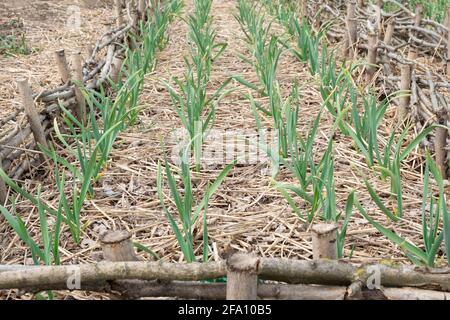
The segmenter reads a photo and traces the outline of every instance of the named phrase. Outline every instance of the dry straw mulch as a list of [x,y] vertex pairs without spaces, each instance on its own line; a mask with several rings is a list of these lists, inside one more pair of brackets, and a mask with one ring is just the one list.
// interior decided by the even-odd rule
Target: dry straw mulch
[[[182,257],[174,235],[161,209],[156,193],[156,173],[158,160],[163,160],[165,151],[169,153],[173,145],[169,138],[174,130],[181,127],[169,95],[161,81],[171,82],[174,76],[182,77],[185,70],[183,58],[188,52],[187,25],[178,18],[169,29],[170,42],[158,58],[158,65],[154,73],[147,75],[140,102],[143,107],[139,123],[120,135],[112,153],[109,164],[96,188],[95,199],[88,200],[82,213],[83,233],[81,246],[74,246],[67,229],[62,236],[61,245],[63,263],[88,263],[100,259],[98,240],[100,234],[108,229],[124,229],[134,234],[135,241],[147,246],[165,261],[181,261]],[[274,189],[264,164],[255,164],[240,164],[236,166],[210,201],[208,212],[208,226],[210,238],[211,259],[216,260],[230,250],[252,251],[264,257],[282,257],[296,259],[312,259],[310,232],[298,218],[278,191]],[[377,208],[365,191],[363,180],[366,176],[388,203],[388,185],[381,182],[369,171],[361,154],[355,150],[349,138],[338,134],[335,138],[335,180],[339,212],[343,211],[348,193],[355,188],[362,203],[370,215],[416,244],[421,243],[420,207],[422,184],[416,154],[403,166],[404,206],[405,215],[402,222],[393,226]],[[25,69],[35,85],[47,87],[57,82],[51,52],[62,44],[68,47],[86,44],[101,32],[97,26],[107,22],[111,12],[101,8],[86,11],[86,28],[81,35],[68,36],[60,29],[30,33],[31,44],[42,46],[42,50],[34,56],[11,58],[0,58],[6,69],[1,72],[10,79],[15,72],[22,73]],[[247,50],[242,31],[233,16],[236,12],[236,0],[213,1],[212,13],[219,42],[228,42],[225,54],[215,62],[211,83],[211,93],[231,75],[238,74],[253,83],[258,84],[256,75],[251,66],[239,58],[239,53],[251,58],[251,52]],[[352,251],[352,261],[356,262],[389,259],[397,262],[409,263],[402,251],[380,234],[355,211],[350,224],[344,253],[347,258]],[[284,94],[289,94],[292,83],[297,79],[300,83],[302,100],[298,130],[303,134],[307,132],[322,103],[316,79],[311,77],[307,68],[286,51],[280,63],[278,77]],[[232,82],[238,89],[224,99],[218,107],[215,129],[230,130],[255,130],[255,123],[249,104],[243,95],[249,91],[238,83]],[[10,263],[26,263],[29,252],[5,223],[0,228],[0,261]],[[25,181],[25,186],[31,190],[39,183],[43,184],[43,198],[54,203],[57,197],[53,185],[53,179],[50,175]],[[218,166],[205,168],[195,176],[196,193],[200,198],[208,183],[214,180],[222,168]],[[320,125],[315,154],[319,158],[326,147],[333,121],[325,112]],[[38,232],[37,212],[25,201],[19,200],[18,204],[30,229]],[[3,106],[11,103],[15,96],[13,84],[3,82],[1,86],[10,86],[0,102]],[[387,137],[394,113],[390,109],[381,128],[381,134]],[[200,224],[196,235],[199,257],[201,253],[202,231]],[[280,179],[287,182],[293,179],[282,169]],[[192,9],[192,1],[186,1],[184,16]],[[81,293],[69,293],[74,297],[82,299],[91,296]],[[263,126],[272,127],[271,118],[263,118]],[[140,252],[141,259],[151,259],[150,255]],[[55,39],[65,35],[61,43],[55,44]],[[282,28],[274,27],[274,33],[280,33]],[[257,99],[264,104],[268,99]],[[161,140],[166,142],[164,149]]]

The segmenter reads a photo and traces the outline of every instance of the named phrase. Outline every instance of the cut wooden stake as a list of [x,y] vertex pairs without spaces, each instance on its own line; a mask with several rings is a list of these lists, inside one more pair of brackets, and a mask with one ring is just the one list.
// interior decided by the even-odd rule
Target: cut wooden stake
[[377,51],[378,45],[377,47],[378,38],[377,34],[374,32],[370,32],[368,36],[368,54],[367,59],[368,61],[368,65],[366,69],[366,81],[367,83],[371,82],[374,75],[376,71],[377,67],[375,66],[377,62]]
[[257,296],[257,288],[259,259],[255,256],[237,253],[228,258],[227,263],[227,289],[226,296],[227,300],[256,300]]
[[416,7],[414,19],[414,26],[419,27],[421,23],[423,12],[423,5],[421,4],[417,4]]
[[[44,147],[48,147],[47,141],[45,135],[44,129],[42,126],[39,115],[36,109],[34,101],[32,97],[32,91],[30,87],[26,78],[21,78],[17,80],[17,82],[19,91],[22,99],[24,110],[27,116],[28,122],[30,123],[30,127],[35,140],[38,145],[42,145]],[[41,154],[41,159],[44,160],[43,154]]]
[[418,51],[415,47],[411,46],[410,46],[408,54],[408,60],[415,61],[417,59],[418,55]]
[[390,45],[391,44],[395,28],[395,19],[393,18],[389,20],[387,26],[384,36],[384,40],[383,41],[386,45]]
[[381,36],[383,31],[383,19],[382,12],[384,4],[384,2],[383,0],[379,0],[377,1],[376,10],[376,29],[379,36]]
[[448,26],[448,25],[450,22],[450,6],[447,6],[446,12],[443,23],[444,26]]
[[81,52],[79,51],[72,55],[72,60],[74,72],[74,76],[73,77],[75,85],[75,94],[78,105],[78,107],[76,110],[77,119],[86,123],[86,103],[80,87],[83,85],[83,73],[82,71],[83,67],[81,59]]
[[[102,247],[103,256],[104,260],[113,262],[132,261],[139,261],[138,257],[136,256],[131,238],[131,234],[126,231],[109,231],[104,234],[100,239]],[[124,294],[119,296],[115,297],[119,299],[127,298]],[[116,280],[117,285],[120,285],[123,280]]]
[[450,7],[448,7],[447,10],[447,20],[446,27],[448,28],[447,35],[447,68],[446,73],[448,78],[450,78]]
[[[407,117],[410,107],[411,100],[410,95],[412,76],[412,72],[415,65],[403,65],[399,68],[401,69],[400,90],[404,91],[400,100],[399,108],[398,112],[397,117],[399,123],[403,123]],[[418,58],[418,51],[415,47],[411,46],[409,47],[408,58],[409,60],[414,61]]]
[[70,79],[70,72],[65,53],[65,49],[61,49],[56,51],[55,52],[55,56],[57,65],[61,79],[63,83],[67,83]]
[[136,2],[136,0],[130,0],[128,3],[128,9],[130,13],[131,18],[131,22],[133,26],[137,26],[138,18],[138,10]]
[[145,20],[145,0],[138,0],[138,12],[140,19]]
[[113,262],[128,261],[139,261],[135,253],[133,245],[131,238],[131,234],[125,231],[111,231],[106,233],[102,236],[100,241],[102,246],[103,256],[105,260]]
[[[0,204],[4,206],[7,200],[7,188],[5,183],[3,179],[0,178]],[[4,164],[3,163],[3,159],[1,157],[0,159],[0,165]],[[3,216],[4,215],[0,215],[2,218]]]
[[326,259],[331,259],[333,260],[337,258],[336,237],[338,228],[337,224],[331,223],[321,223],[313,226],[312,229],[313,234],[312,238],[313,254],[313,260]]
[[87,48],[86,49],[89,59],[90,58],[92,57],[94,50],[94,46],[92,44],[88,44]]
[[[423,6],[420,4],[419,3],[416,7],[416,9],[414,19],[414,25],[415,27],[419,27],[421,23],[423,10]],[[409,50],[408,57],[410,60],[416,60],[417,50],[410,44]],[[410,32],[410,36],[411,36],[416,32],[412,30],[411,30]],[[416,53],[413,52],[416,51]]]
[[120,73],[124,59],[124,55],[119,53],[115,55],[112,61],[111,66],[110,76],[111,80],[115,83],[117,83],[119,79]]
[[347,14],[346,21],[347,31],[346,38],[344,43],[343,56],[351,59],[355,58],[355,45],[357,41],[357,22],[355,18],[355,10],[356,4],[353,0],[348,2],[347,9]]
[[122,7],[123,1],[121,0],[115,0],[114,4],[115,9],[116,23],[117,27],[122,26],[123,22],[122,11]]
[[363,0],[358,0],[358,8],[363,9],[365,6],[365,1]]
[[[444,179],[447,179],[447,153],[446,148],[447,144],[447,140],[449,129],[440,127],[436,129],[435,138],[435,147],[436,163]],[[447,126],[448,116],[445,110],[439,118],[439,123],[444,126]]]
[[411,88],[411,65],[401,65],[401,71],[400,90],[404,91],[401,96],[399,102],[399,106],[397,115],[397,119],[399,123],[403,123],[408,113],[410,102],[410,96],[409,92]]

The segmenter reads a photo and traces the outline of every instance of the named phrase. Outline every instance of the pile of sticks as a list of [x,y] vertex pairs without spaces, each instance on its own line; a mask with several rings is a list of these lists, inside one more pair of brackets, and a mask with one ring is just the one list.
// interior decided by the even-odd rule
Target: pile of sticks
[[[446,300],[450,298],[450,269],[426,269],[409,266],[398,266],[386,264],[357,265],[336,261],[336,226],[316,224],[313,230],[313,261],[305,261],[269,258],[261,258],[248,254],[238,253],[230,254],[227,259],[214,262],[185,264],[181,263],[151,262],[139,261],[135,254],[130,234],[124,231],[110,231],[101,238],[103,261],[93,264],[58,266],[36,266],[0,265],[0,289],[19,289],[23,292],[38,292],[46,290],[79,290],[111,294],[114,298],[133,299],[143,297],[172,297],[192,299],[318,299],[322,300],[367,299],[439,299]],[[227,277],[226,283],[212,280]]]
[[[363,0],[338,1],[340,0],[309,2],[305,9],[307,13],[306,17],[316,26],[320,26],[320,21],[334,21],[333,27],[328,30],[328,35],[331,40],[342,43],[342,56],[348,60],[365,59],[368,63],[364,70],[366,84],[375,85],[380,92],[386,95],[399,91],[403,92],[398,100],[397,117],[401,123],[409,116],[415,121],[419,130],[433,123],[437,123],[449,128],[450,92],[450,15],[449,7],[444,24],[423,18],[423,7],[419,4],[414,12],[395,0],[380,0],[370,5]],[[435,152],[437,163],[445,179],[449,175],[448,160],[450,156],[449,130],[440,126],[424,144]],[[386,12],[381,8],[389,4],[396,9],[392,12]]]
[[[49,136],[54,130],[53,121],[60,113],[60,105],[71,111],[80,120],[86,117],[86,103],[80,88],[95,89],[108,85],[108,79],[117,82],[124,58],[125,48],[134,44],[128,34],[136,32],[139,21],[146,19],[146,13],[148,9],[148,1],[142,0],[115,0],[116,26],[101,36],[94,46],[88,47],[89,56],[85,63],[81,61],[81,49],[71,54],[72,68],[69,68],[65,50],[61,49],[55,52],[55,57],[62,83],[59,87],[37,93],[33,93],[27,79],[16,79],[23,105],[7,117],[0,120],[0,125],[3,129],[8,123],[15,122],[25,113],[25,120],[15,125],[13,130],[0,131],[0,163],[4,171],[13,179],[19,179],[26,173],[44,163],[45,159],[39,149],[39,145],[48,146]],[[4,181],[0,180],[0,202],[5,203],[7,196],[7,191]]]

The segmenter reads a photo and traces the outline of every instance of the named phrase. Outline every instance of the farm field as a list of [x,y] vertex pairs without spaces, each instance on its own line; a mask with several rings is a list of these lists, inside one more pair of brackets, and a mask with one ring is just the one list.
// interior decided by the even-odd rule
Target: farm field
[[[74,6],[71,1],[5,1],[0,4],[0,66],[0,120],[9,117],[25,104],[25,111],[2,123],[0,138],[1,177],[6,197],[0,210],[0,299],[109,299],[111,294],[97,290],[64,290],[37,284],[32,292],[10,285],[8,266],[29,266],[90,265],[106,260],[105,236],[119,230],[130,235],[137,260],[173,263],[220,263],[237,253],[248,253],[264,259],[318,260],[312,238],[325,223],[334,233],[331,258],[353,265],[378,264],[396,267],[408,266],[446,268],[450,260],[450,218],[446,200],[449,193],[448,122],[449,99],[448,26],[445,1],[397,5],[386,0],[382,12],[372,1],[344,4],[339,1],[302,1],[202,0],[124,1],[80,1]],[[69,81],[60,91],[69,92],[50,110],[44,98],[33,96],[46,145],[42,145],[32,124],[23,145],[9,143],[30,121],[19,78],[26,78],[34,94],[63,85],[54,52],[64,47],[68,57],[79,49],[84,63],[79,80]],[[126,26],[131,16],[131,27],[117,27],[117,2]],[[358,41],[352,38],[351,22],[356,21]],[[389,39],[386,35],[391,20],[397,23]],[[13,157],[7,150],[25,150]],[[102,48],[96,41],[100,39],[108,41]],[[75,100],[67,105],[61,103],[65,98]],[[89,74],[98,67],[98,76]],[[137,13],[128,8],[137,5]],[[357,16],[348,20],[349,12]]]

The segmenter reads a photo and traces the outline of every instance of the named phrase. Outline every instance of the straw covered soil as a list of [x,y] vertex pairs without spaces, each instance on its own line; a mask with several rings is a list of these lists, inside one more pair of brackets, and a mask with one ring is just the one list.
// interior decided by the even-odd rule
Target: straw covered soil
[[[87,200],[82,215],[83,234],[81,246],[74,245],[68,230],[64,230],[61,240],[62,263],[88,263],[102,259],[98,241],[100,234],[111,229],[123,229],[132,233],[135,241],[148,247],[164,261],[183,261],[173,232],[161,208],[156,192],[156,175],[158,160],[164,160],[164,151],[170,156],[175,143],[172,138],[174,130],[182,127],[162,81],[171,83],[174,76],[182,77],[185,70],[183,56],[188,53],[187,24],[180,19],[176,19],[169,28],[169,44],[159,56],[156,70],[148,75],[139,101],[143,109],[138,123],[120,135],[114,147],[110,161],[95,189],[95,198]],[[263,257],[282,257],[294,259],[312,259],[310,231],[296,215],[279,192],[274,188],[267,163],[250,163],[242,161],[232,171],[212,198],[207,213],[211,259],[219,259],[231,250],[254,252]],[[64,9],[70,1],[33,1],[35,5],[46,4],[49,11],[55,12],[54,20],[41,19],[34,17],[28,18],[19,2],[8,0],[0,5],[0,17],[9,6],[15,6],[9,14],[18,14],[24,21],[30,46],[39,50],[28,56],[0,57],[0,117],[16,106],[16,89],[11,81],[16,75],[24,74],[30,78],[35,90],[52,87],[58,82],[52,52],[59,47],[71,48],[93,43],[112,20],[110,5],[97,0],[94,8],[83,2],[81,32],[73,33],[64,29]],[[369,171],[361,154],[355,150],[350,138],[338,134],[330,138],[333,121],[330,115],[324,111],[314,152],[319,160],[330,139],[335,139],[335,175],[338,209],[343,212],[348,194],[355,189],[361,202],[369,214],[402,236],[417,244],[422,243],[420,217],[422,191],[419,155],[414,152],[403,166],[404,218],[394,228],[371,200],[364,185],[364,178],[368,178],[385,203],[389,203],[389,185],[380,181]],[[229,77],[238,74],[251,83],[258,83],[257,76],[251,66],[240,58],[240,54],[251,59],[251,52],[247,49],[243,33],[233,15],[236,11],[236,0],[213,1],[212,15],[219,42],[229,43],[225,53],[214,64],[211,82],[211,93]],[[400,263],[410,263],[402,251],[379,233],[355,210],[349,226],[343,258],[355,262],[379,261],[385,259]],[[280,62],[278,77],[284,94],[289,94],[291,86],[296,79],[300,82],[301,106],[298,131],[303,135],[308,131],[322,103],[316,79],[310,76],[306,66],[285,51]],[[237,89],[218,104],[214,129],[232,135],[255,130],[255,122],[248,100],[243,96],[249,90],[237,82],[230,82]],[[0,263],[30,263],[29,252],[4,220],[0,226]],[[36,190],[38,183],[42,184],[42,198],[52,205],[58,200],[51,173],[43,175],[35,175],[23,181],[23,185],[30,191]],[[204,166],[194,179],[196,199],[201,198],[206,187],[218,175],[224,164]],[[17,204],[29,229],[39,230],[36,208],[24,199],[18,198]],[[395,114],[392,108],[382,122],[380,135],[387,137]],[[196,233],[198,256],[202,254],[202,228],[198,223]],[[287,182],[293,179],[282,167],[278,180]],[[64,296],[80,298],[93,297],[86,293],[65,293]],[[193,8],[192,1],[185,1],[184,16]],[[271,128],[273,120],[262,117],[264,126]],[[139,252],[140,259],[154,259],[148,253]],[[5,296],[18,297],[18,291],[4,292]],[[257,98],[263,105],[268,103],[266,98]],[[282,33],[281,28],[275,26],[273,31]]]

